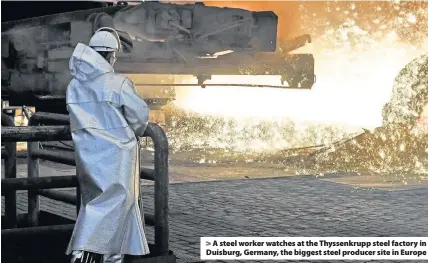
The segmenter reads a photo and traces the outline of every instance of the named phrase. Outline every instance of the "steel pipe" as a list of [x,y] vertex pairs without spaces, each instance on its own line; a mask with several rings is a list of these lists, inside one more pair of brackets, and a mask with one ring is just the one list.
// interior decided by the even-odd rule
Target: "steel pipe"
[[43,189],[62,188],[66,188],[75,187],[79,184],[76,176],[53,176],[51,177],[42,177],[20,178],[7,178],[1,180],[1,188],[2,196],[6,191],[17,190],[36,190]]
[[169,152],[168,145],[168,141],[165,133],[161,127],[152,123],[146,127],[145,135],[152,139],[154,146],[154,162],[155,200],[154,208],[155,207],[154,223],[155,231],[155,243],[160,253],[165,255],[168,254],[169,248],[169,218],[168,220],[169,208],[168,201],[169,197],[168,186],[169,188],[168,165],[168,156]]
[[1,149],[1,158],[3,159],[7,159],[8,157],[8,153],[7,149]]
[[154,181],[155,179],[154,173],[155,171],[154,169],[144,168],[140,167],[140,178],[142,179]]
[[20,127],[6,127],[2,128],[1,132],[2,140],[5,142],[23,142],[46,141],[71,140],[70,126],[28,126],[26,127],[22,126]]
[[39,195],[58,201],[60,201],[68,204],[75,205],[77,204],[77,200],[75,195],[70,194],[66,193],[56,190],[35,190],[35,192]]
[[75,166],[75,160],[74,155],[73,155],[69,153],[71,152],[55,150],[57,151],[39,149],[37,148],[38,149],[33,149],[32,154],[32,158],[39,158],[41,159],[59,163],[69,165]]
[[[41,138],[36,138],[33,134],[32,139],[35,141],[42,141],[71,140],[71,134],[69,124],[69,115],[42,112],[38,112],[30,116],[28,126],[34,129],[36,128],[46,129],[41,132]],[[44,150],[39,149],[39,142],[28,142],[28,177],[35,178],[39,177],[39,158],[43,158],[52,161],[73,165],[75,164],[74,158],[70,158],[70,156],[60,152],[53,153],[52,151]],[[39,216],[38,218],[40,200],[38,195],[39,191],[28,191],[28,218],[30,226],[37,226],[38,224]],[[41,126],[35,127],[42,123],[64,124],[68,126]],[[74,184],[71,186],[66,187],[73,187],[78,185],[76,176],[74,176],[71,182],[65,185]],[[66,200],[73,201],[66,197],[57,195],[56,197]],[[37,187],[38,190],[44,187]],[[61,188],[59,187],[50,187],[53,188]],[[47,192],[48,195],[53,193]],[[61,183],[65,182],[64,179]]]
[[[16,178],[16,146],[16,142],[7,142],[5,146],[1,153],[4,160],[5,168],[5,178],[11,179]],[[5,196],[5,216],[6,220],[5,225],[10,228],[15,228],[17,225],[17,210],[16,205],[17,201],[16,196],[16,191],[8,191],[2,192]],[[12,119],[6,114],[2,113],[1,118],[2,132],[5,127],[14,127],[14,123]]]
[[1,230],[1,237],[5,242],[6,240],[9,242],[13,239],[33,238],[36,240],[42,240],[42,236],[44,238],[50,237],[48,238],[55,238],[55,236],[60,235],[65,233],[71,235],[75,224],[67,224],[65,225],[55,225],[49,226],[29,227],[25,228],[9,229]]
[[68,115],[62,114],[43,112],[36,112],[36,113],[32,115],[31,119],[32,119],[34,123],[41,124],[42,122],[45,126],[47,124],[50,125],[54,124],[57,125],[69,125],[69,123],[70,119]]
[[[38,148],[38,144],[34,141],[46,141],[71,140],[70,126],[32,126],[45,122],[54,122],[63,124],[67,123],[67,116],[54,114],[36,113],[30,118],[29,127],[24,127],[18,130],[2,130],[2,136],[10,141],[20,141],[18,140],[30,141],[28,149],[28,160],[29,178],[21,181],[2,181],[2,188],[21,190],[34,190],[29,192],[29,217],[30,225],[35,226],[38,224],[38,194],[48,195],[50,197],[67,201],[71,203],[79,205],[76,198],[72,199],[70,195],[66,196],[50,191],[42,191],[39,189],[74,187],[78,187],[78,181],[76,176],[65,176],[48,178],[46,177],[38,178],[38,159],[40,158],[71,165],[75,165],[75,160],[69,155],[56,151],[42,150]],[[168,154],[169,154],[167,137],[161,127],[150,122],[145,131],[144,137],[150,137],[154,143],[155,155],[154,159],[155,165],[155,170],[144,168],[140,171],[140,178],[154,180],[155,184],[155,215],[145,214],[145,222],[149,225],[154,225],[155,229],[155,242],[157,250],[162,254],[168,254],[169,248],[169,225],[168,216],[169,210],[168,201],[169,197],[168,192],[169,181],[168,174]]]
[[[27,171],[28,179],[33,180],[37,180],[39,177],[39,159],[34,157],[33,158],[33,153],[39,149],[39,142],[27,142]],[[28,199],[27,203],[28,215],[28,226],[37,226],[39,222],[40,201],[39,197],[35,191],[28,191]],[[36,125],[35,121],[30,116],[28,124],[28,128],[38,128],[31,125]],[[37,187],[37,190],[43,187]],[[43,134],[42,135],[44,138]]]
[[74,152],[74,147],[71,143],[71,146],[64,142],[43,142],[42,147],[46,149],[53,148],[63,150],[63,151]]
[[148,213],[144,213],[144,220],[145,224],[152,226],[155,226],[155,218],[154,214]]

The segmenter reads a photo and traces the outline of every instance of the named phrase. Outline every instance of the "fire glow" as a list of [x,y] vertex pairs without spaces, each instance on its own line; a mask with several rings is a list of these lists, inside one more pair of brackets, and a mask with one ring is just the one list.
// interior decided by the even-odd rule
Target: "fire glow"
[[[317,81],[311,90],[281,90],[277,89],[237,87],[177,88],[177,98],[176,105],[186,110],[208,116],[221,116],[239,119],[246,118],[272,120],[286,118],[328,124],[344,124],[356,127],[374,128],[382,125],[382,107],[390,98],[394,79],[402,68],[414,58],[428,52],[428,37],[422,34],[419,38],[414,36],[420,32],[415,31],[415,24],[425,23],[427,29],[428,4],[411,7],[398,4],[372,3],[365,2],[366,4],[348,2],[344,3],[309,3],[299,6],[295,3],[276,2],[262,9],[271,9],[279,15],[279,40],[293,35],[308,33],[313,36],[313,42],[295,52],[314,54]],[[280,85],[280,76],[213,76],[212,80],[205,83],[245,83],[275,85]],[[287,19],[296,19],[293,23],[295,29],[284,27],[284,14],[289,6],[300,13],[300,18],[295,13]],[[260,11],[259,2],[250,3],[244,2],[223,2],[227,6],[247,8]],[[308,13],[321,5],[324,9],[320,11]],[[378,15],[362,13],[371,6],[370,12]],[[183,83],[196,82],[196,80],[183,79]],[[391,17],[394,10],[398,16]],[[386,7],[390,8],[382,12]],[[217,5],[221,3],[211,3]]]
[[[427,121],[428,109],[427,105],[418,125],[412,130],[412,136],[397,129],[386,134],[383,126],[372,133],[366,131],[357,141],[354,137],[363,132],[363,128],[372,130],[382,125],[382,107],[390,101],[395,79],[401,70],[415,58],[428,54],[428,2],[350,2],[346,1],[324,2],[317,1],[307,2],[230,2],[204,3],[210,5],[242,8],[257,11],[272,10],[279,16],[277,53],[281,56],[281,42],[303,34],[311,34],[312,43],[293,52],[300,53],[312,53],[315,58],[316,82],[311,90],[298,90],[227,86],[189,87],[176,87],[176,99],[167,119],[167,132],[172,150],[207,149],[200,162],[218,163],[223,157],[235,161],[244,157],[248,162],[265,162],[296,166],[298,173],[308,174],[308,166],[319,172],[367,170],[379,173],[412,173],[426,176],[428,169]],[[213,76],[209,83],[281,85],[279,76]],[[289,164],[286,157],[297,157],[289,148],[308,147],[313,149],[326,146],[326,154],[317,154],[316,161],[310,166],[300,154],[298,163]],[[174,76],[174,83],[184,84],[197,83],[196,77]],[[399,84],[407,89],[401,92],[414,92],[407,80]],[[343,139],[352,143],[341,148],[334,143]]]

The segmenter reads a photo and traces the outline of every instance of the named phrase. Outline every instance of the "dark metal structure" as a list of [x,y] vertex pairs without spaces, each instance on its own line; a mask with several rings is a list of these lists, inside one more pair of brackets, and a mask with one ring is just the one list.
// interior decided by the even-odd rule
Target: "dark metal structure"
[[[117,4],[102,2],[74,2],[63,7],[47,2],[35,2],[39,11],[25,15],[15,11],[13,4],[2,2],[2,10],[7,20],[2,16],[2,99],[8,101],[11,106],[31,105],[36,107],[38,111],[65,113],[64,97],[67,85],[71,78],[68,67],[68,61],[77,43],[87,43],[96,29],[107,26],[118,30],[125,52],[119,55],[115,68],[117,72],[127,74],[149,74],[145,85],[157,84],[156,92],[144,96],[147,102],[152,107],[163,105],[175,98],[174,81],[167,77],[174,75],[192,75],[197,77],[200,86],[213,75],[280,75],[287,84],[281,88],[310,89],[315,81],[314,70],[314,59],[312,54],[288,54],[311,40],[308,35],[300,36],[283,43],[284,54],[275,53],[277,44],[277,28],[278,18],[274,12],[254,12],[242,9],[206,6],[202,3],[190,4],[175,4],[150,2],[124,2]],[[28,10],[32,4],[25,4]]]
[[[5,179],[16,179],[16,142],[11,141],[4,144],[4,149],[2,144],[1,158],[4,159],[5,166]],[[5,210],[6,218],[5,223],[6,227],[11,228],[15,228],[17,219],[16,204],[16,191],[12,190],[12,191],[3,190],[2,188],[2,192],[5,197]],[[1,123],[2,127],[15,127],[14,123],[10,117],[3,113],[2,112],[1,119]]]
[[[79,186],[76,176],[63,176],[39,177],[39,169],[38,165],[39,159],[70,165],[75,165],[74,155],[39,148],[39,141],[66,140],[71,140],[71,133],[68,124],[68,115],[37,112],[31,117],[28,127],[17,127],[3,126],[1,131],[2,139],[6,144],[14,144],[19,141],[28,141],[28,178],[16,178],[13,174],[13,168],[1,184],[2,195],[6,196],[8,205],[5,216],[8,223],[7,229],[2,229],[2,259],[12,262],[30,262],[20,259],[20,255],[16,254],[23,245],[33,238],[47,238],[60,237],[58,249],[62,249],[62,254],[57,252],[62,258],[56,258],[57,262],[68,259],[63,255],[74,225],[70,222],[63,223],[53,222],[47,223],[42,221],[47,214],[39,208],[39,196],[42,196],[76,206],[78,213],[80,202]],[[175,262],[175,257],[169,249],[168,196],[168,143],[165,133],[158,125],[150,123],[147,128],[144,136],[151,138],[154,144],[154,169],[141,169],[141,179],[154,180],[155,191],[154,204],[155,214],[144,213],[145,224],[154,226],[155,236],[155,245],[150,245],[151,255],[143,257],[145,262],[158,262],[161,258],[161,262]],[[19,190],[28,190],[28,214],[16,216],[16,199],[9,199],[12,194]],[[32,256],[31,262],[48,262],[50,254],[43,251],[43,244],[36,244],[41,250],[36,250],[32,253],[44,253],[36,256],[30,253],[28,257]],[[52,188],[69,188],[76,187],[76,195],[68,194]],[[140,262],[134,257],[130,262]],[[42,124],[52,124],[49,126],[35,126]],[[13,156],[8,153],[5,157]],[[55,123],[63,125],[51,125]],[[26,252],[30,248],[25,247]]]

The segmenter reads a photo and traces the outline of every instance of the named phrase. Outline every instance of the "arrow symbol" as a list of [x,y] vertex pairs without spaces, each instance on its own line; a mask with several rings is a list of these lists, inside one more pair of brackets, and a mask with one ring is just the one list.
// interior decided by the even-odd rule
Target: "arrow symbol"
[[210,246],[212,244],[210,242],[206,241],[206,246]]

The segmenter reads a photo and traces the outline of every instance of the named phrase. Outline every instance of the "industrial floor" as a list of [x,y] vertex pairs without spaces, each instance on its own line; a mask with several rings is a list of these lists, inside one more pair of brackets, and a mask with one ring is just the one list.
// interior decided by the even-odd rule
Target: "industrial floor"
[[[357,175],[343,175],[337,174],[322,177],[308,176],[282,176],[275,178],[238,179],[230,180],[217,180],[193,182],[182,182],[172,179],[169,191],[170,221],[170,248],[178,257],[180,262],[199,262],[200,249],[199,245],[200,237],[209,236],[376,236],[428,236],[428,186],[425,182],[404,187],[391,187],[387,184],[379,187],[358,186],[355,179]],[[71,219],[76,218],[75,207],[41,197],[41,209],[65,216]],[[154,188],[152,184],[142,183],[145,211],[153,214],[153,192]],[[69,169],[42,165],[41,172],[42,176],[55,174],[70,175],[74,169]],[[20,213],[26,212],[26,191],[18,192],[18,209]],[[149,227],[147,235],[149,241],[153,243],[153,228]],[[24,163],[18,165],[18,174],[26,168]],[[272,170],[266,169],[264,175],[268,176]],[[4,212],[4,201],[2,197],[2,215]],[[236,168],[230,167],[230,172]],[[338,183],[339,178],[342,182]]]

